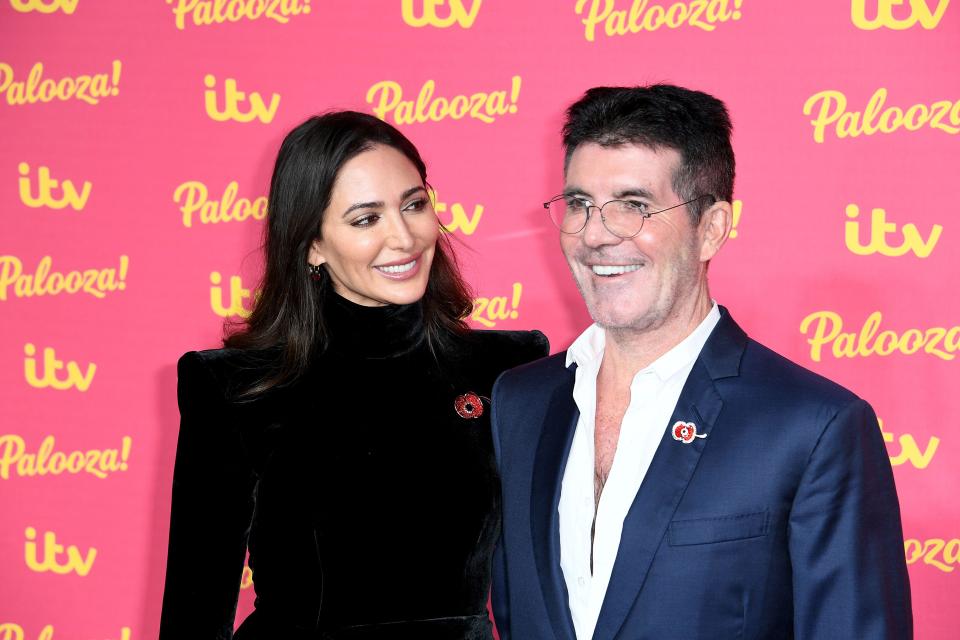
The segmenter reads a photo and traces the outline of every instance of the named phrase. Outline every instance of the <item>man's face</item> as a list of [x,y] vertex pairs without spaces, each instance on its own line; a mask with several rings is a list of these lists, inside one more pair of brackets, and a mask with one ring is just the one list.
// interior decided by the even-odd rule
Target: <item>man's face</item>
[[[652,330],[672,321],[686,321],[677,317],[691,308],[706,277],[706,262],[703,258],[701,232],[691,222],[685,206],[651,216],[645,221],[639,234],[629,239],[620,239],[604,227],[596,209],[592,209],[585,228],[577,234],[561,234],[561,247],[592,318],[597,324],[609,329]],[[646,203],[648,211],[657,211],[683,202],[672,190],[671,177],[680,160],[679,152],[671,149],[654,150],[638,145],[604,147],[594,143],[585,143],[576,148],[570,159],[565,178],[565,194],[579,196],[598,206],[615,199]],[[610,272],[602,267],[621,267],[609,275],[600,275],[597,271]]]

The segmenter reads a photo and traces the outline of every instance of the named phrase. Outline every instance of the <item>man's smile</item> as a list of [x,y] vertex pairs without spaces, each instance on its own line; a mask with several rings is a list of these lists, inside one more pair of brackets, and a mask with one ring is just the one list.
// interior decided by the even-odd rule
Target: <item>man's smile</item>
[[591,271],[596,275],[605,277],[609,277],[621,275],[639,270],[643,266],[642,262],[641,264],[615,265],[603,265],[595,264],[590,266]]

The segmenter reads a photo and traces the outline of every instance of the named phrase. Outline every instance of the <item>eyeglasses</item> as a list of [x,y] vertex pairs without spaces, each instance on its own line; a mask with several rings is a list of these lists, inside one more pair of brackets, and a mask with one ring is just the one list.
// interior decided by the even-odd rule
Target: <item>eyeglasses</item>
[[612,200],[600,205],[596,205],[581,197],[566,195],[559,195],[544,203],[543,207],[548,211],[551,221],[562,233],[576,234],[584,229],[588,221],[591,209],[598,209],[604,227],[613,234],[622,239],[630,239],[640,233],[645,220],[656,214],[686,205],[706,197],[716,200],[713,195],[705,194],[681,203],[656,211],[648,211],[646,203],[629,200]]

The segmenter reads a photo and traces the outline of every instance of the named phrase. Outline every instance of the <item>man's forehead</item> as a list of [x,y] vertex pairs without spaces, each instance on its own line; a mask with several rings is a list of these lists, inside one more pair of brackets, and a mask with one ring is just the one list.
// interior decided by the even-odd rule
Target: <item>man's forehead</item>
[[575,182],[591,182],[616,183],[619,187],[626,188],[643,185],[653,187],[664,181],[669,182],[680,161],[679,151],[669,147],[654,147],[638,143],[602,144],[595,142],[586,142],[578,146],[571,155],[564,172],[565,183],[569,186],[585,186],[571,184]]
[[581,143],[575,148],[571,154],[571,159],[577,154],[608,151],[611,152],[629,152],[633,151],[656,155],[662,155],[666,157],[675,157],[679,158],[679,150],[673,147],[665,145],[653,144],[636,141],[620,141],[614,142],[592,141],[586,141]]

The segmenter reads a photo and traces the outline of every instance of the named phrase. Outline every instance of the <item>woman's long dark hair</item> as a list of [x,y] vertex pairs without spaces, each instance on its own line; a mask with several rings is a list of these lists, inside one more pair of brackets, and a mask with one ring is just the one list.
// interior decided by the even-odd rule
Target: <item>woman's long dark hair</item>
[[[426,187],[426,167],[414,145],[397,129],[371,115],[349,111],[338,111],[310,118],[287,135],[280,148],[271,180],[265,236],[265,270],[258,299],[250,316],[237,332],[224,339],[225,347],[270,352],[270,366],[267,374],[239,395],[248,399],[295,380],[307,370],[312,359],[326,348],[328,337],[324,322],[323,301],[332,283],[324,268],[318,281],[312,278],[307,267],[308,252],[314,240],[319,238],[323,214],[329,205],[335,180],[342,166],[355,156],[378,145],[389,146],[399,151],[413,163]],[[472,309],[472,297],[460,274],[448,235],[440,233],[425,293],[421,301],[427,338],[432,349],[439,347],[445,334],[466,332],[465,318]]]

